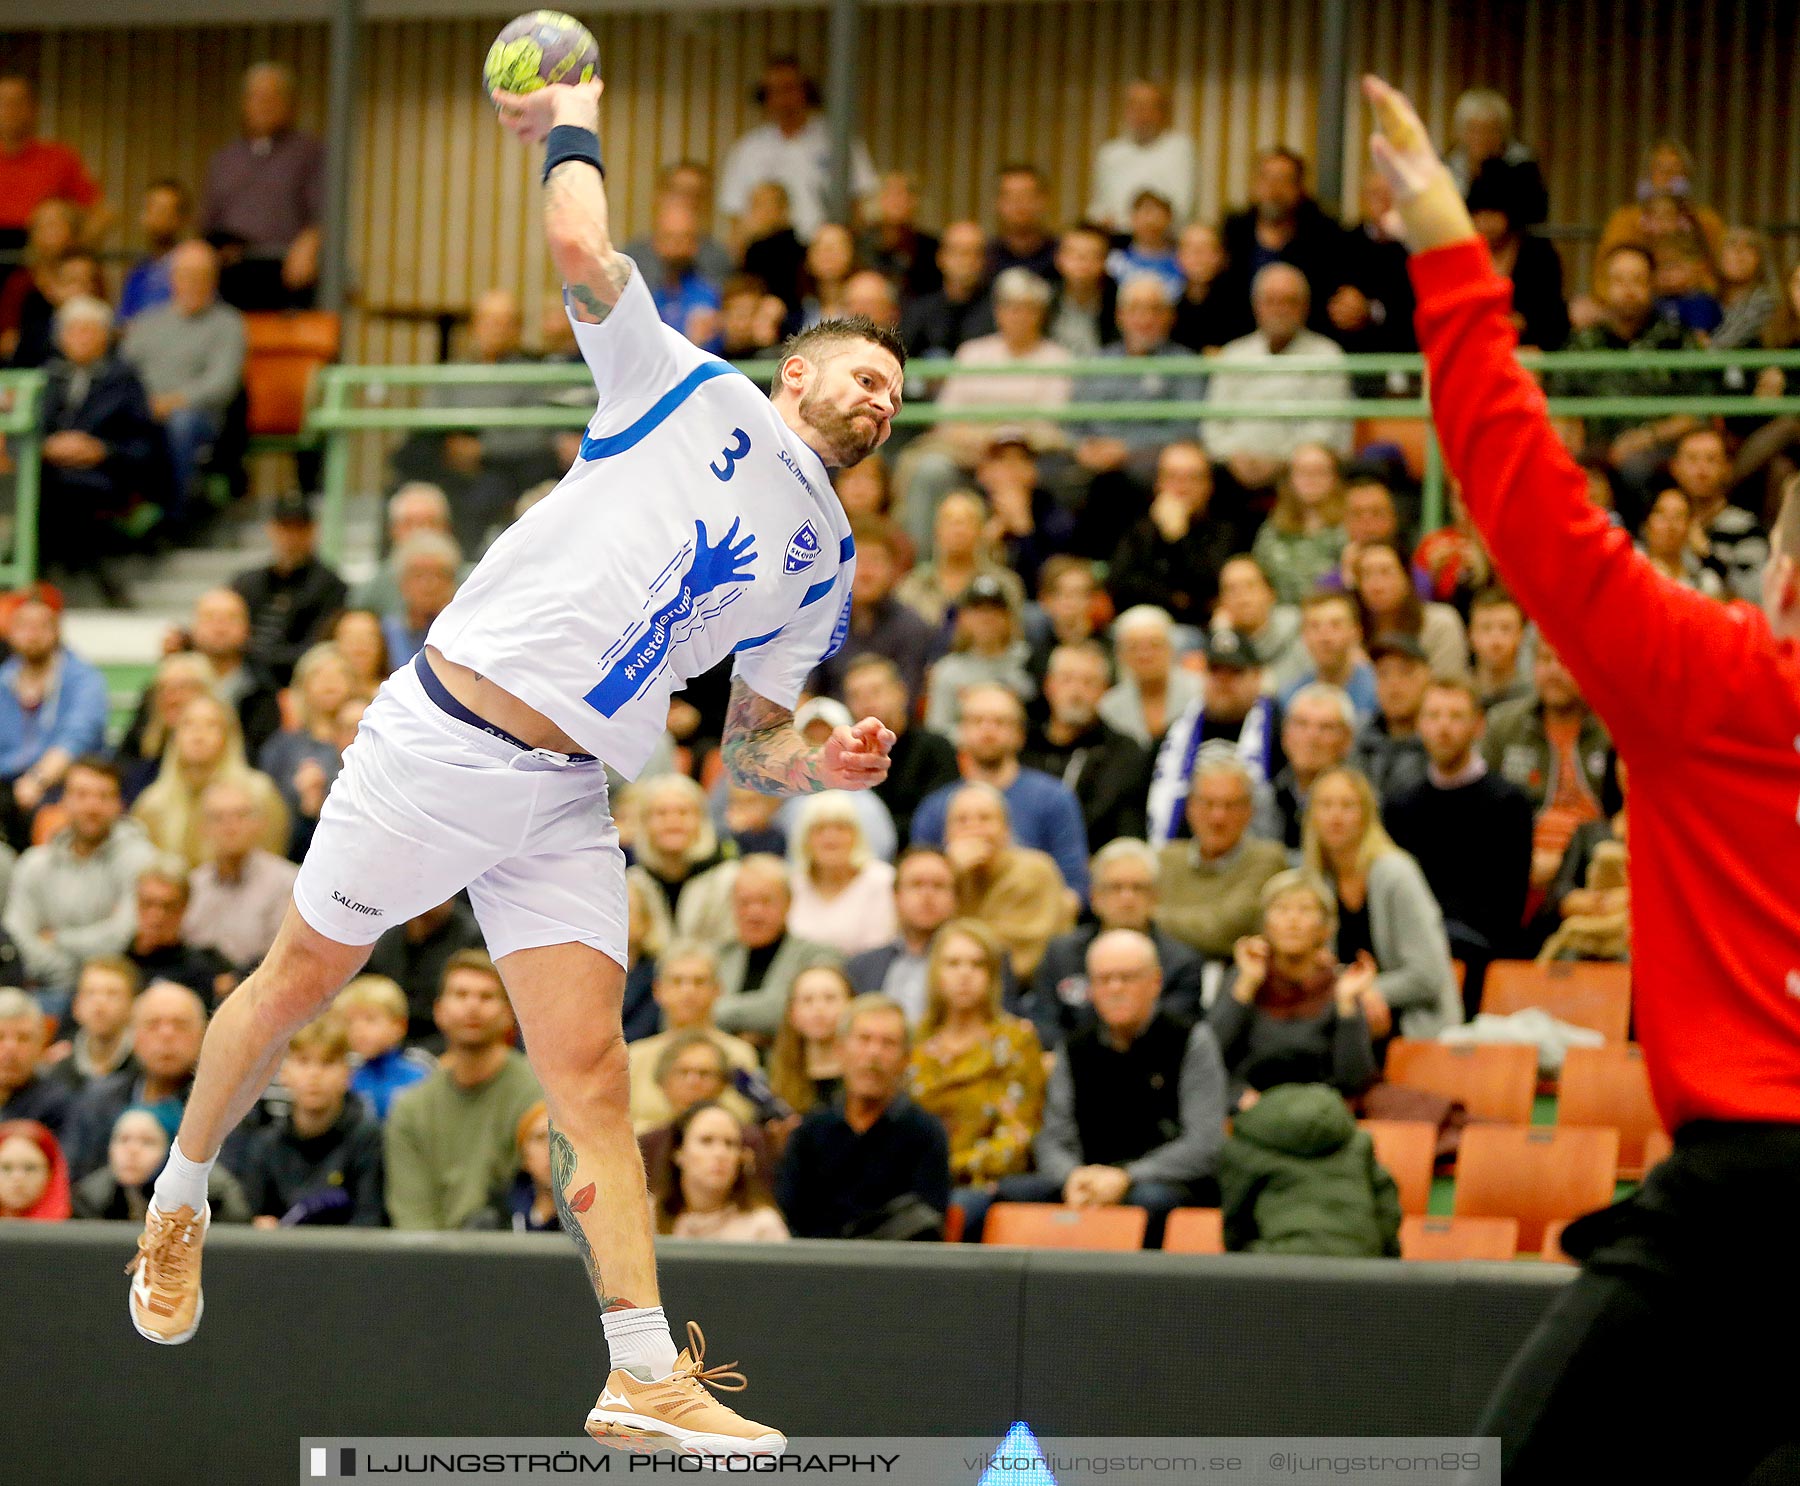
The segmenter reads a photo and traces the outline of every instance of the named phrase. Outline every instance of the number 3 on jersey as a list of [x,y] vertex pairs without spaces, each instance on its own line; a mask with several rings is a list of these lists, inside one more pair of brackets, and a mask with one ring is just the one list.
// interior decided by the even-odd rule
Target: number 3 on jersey
[[734,441],[731,446],[722,451],[720,461],[708,465],[711,472],[721,481],[729,481],[736,472],[737,463],[751,451],[751,440],[742,428],[733,428]]

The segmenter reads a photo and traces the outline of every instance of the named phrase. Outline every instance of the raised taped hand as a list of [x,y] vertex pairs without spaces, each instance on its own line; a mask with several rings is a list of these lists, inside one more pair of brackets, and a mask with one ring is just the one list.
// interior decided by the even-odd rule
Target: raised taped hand
[[1404,241],[1414,253],[1475,236],[1472,220],[1449,172],[1437,156],[1422,121],[1405,95],[1376,76],[1366,75],[1361,87],[1376,116],[1377,131],[1371,136],[1371,153],[1376,167],[1392,191],[1397,205],[1381,222],[1383,231]]

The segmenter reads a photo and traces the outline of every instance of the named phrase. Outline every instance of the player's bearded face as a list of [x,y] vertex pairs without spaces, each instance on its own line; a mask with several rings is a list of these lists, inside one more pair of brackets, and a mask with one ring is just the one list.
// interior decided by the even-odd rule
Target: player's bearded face
[[845,371],[834,377],[830,363],[818,369],[813,383],[801,397],[798,409],[800,416],[817,435],[832,466],[845,467],[859,463],[886,439],[890,427],[885,417],[871,409],[861,386]]

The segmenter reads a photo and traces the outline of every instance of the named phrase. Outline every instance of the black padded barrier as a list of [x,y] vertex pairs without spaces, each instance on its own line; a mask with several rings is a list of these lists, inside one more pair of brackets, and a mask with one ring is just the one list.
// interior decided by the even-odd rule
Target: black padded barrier
[[[964,1246],[831,1243],[743,1246],[664,1242],[659,1248],[663,1294],[680,1342],[688,1317],[706,1327],[709,1362],[742,1361],[751,1389],[733,1403],[794,1435],[1000,1435],[1018,1418],[1045,1435],[1453,1434],[1468,1429],[1505,1362],[1572,1271],[1553,1265],[1420,1265],[1391,1262],[1059,1253]],[[284,1486],[293,1481],[303,1435],[577,1435],[607,1366],[603,1332],[578,1263],[560,1236],[213,1230],[205,1252],[206,1316],[194,1341],[168,1349],[138,1339],[126,1319],[124,1267],[136,1235],[126,1224],[0,1225],[0,1375],[9,1396],[0,1480],[51,1486]]]

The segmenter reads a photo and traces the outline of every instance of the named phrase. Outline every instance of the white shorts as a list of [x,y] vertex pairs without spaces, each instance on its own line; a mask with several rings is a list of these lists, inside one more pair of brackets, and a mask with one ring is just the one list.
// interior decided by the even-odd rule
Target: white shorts
[[391,675],[368,709],[331,790],[294,888],[295,905],[311,927],[341,944],[366,944],[466,887],[490,954],[496,959],[512,951],[570,942],[589,944],[624,966],[627,960],[625,861],[609,808],[603,763],[532,749],[453,715],[429,695],[412,665]]

